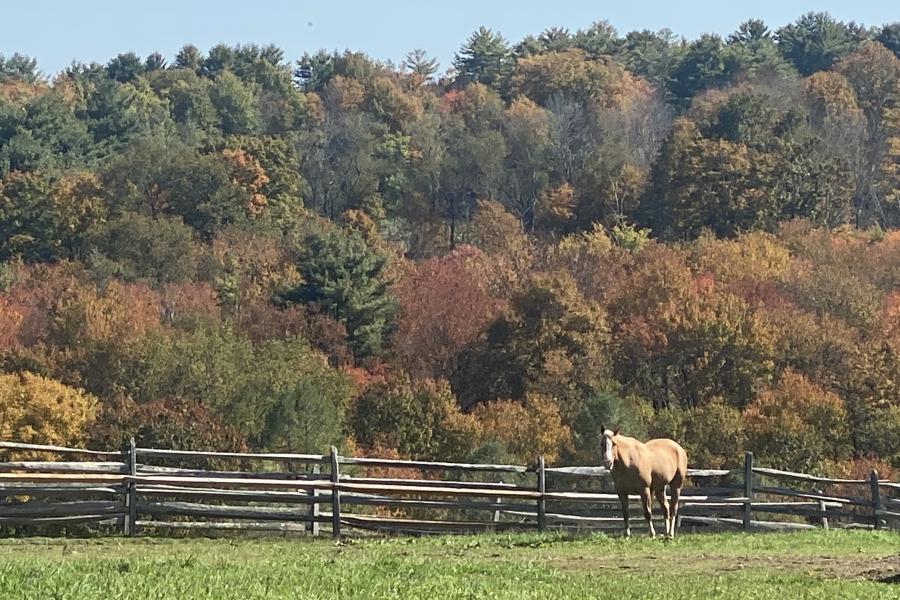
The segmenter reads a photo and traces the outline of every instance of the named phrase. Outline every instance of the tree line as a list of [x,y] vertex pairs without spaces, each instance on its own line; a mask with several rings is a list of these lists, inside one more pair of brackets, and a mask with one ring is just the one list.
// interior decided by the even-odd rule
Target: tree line
[[420,49],[395,66],[353,51],[311,53],[291,61],[275,46],[184,46],[176,56],[120,54],[105,64],[75,64],[48,78],[29,57],[0,57],[0,436],[23,441],[116,446],[132,434],[145,444],[194,448],[319,451],[334,443],[357,452],[424,459],[597,461],[596,430],[602,420],[639,436],[670,435],[683,442],[697,466],[735,466],[746,448],[771,466],[852,474],[900,467],[900,233],[900,22],[869,28],[811,12],[774,31],[754,19],[727,37],[678,38],[668,30],[619,33],[605,21],[575,32],[554,28],[514,43],[483,27],[464,41],[447,71]]

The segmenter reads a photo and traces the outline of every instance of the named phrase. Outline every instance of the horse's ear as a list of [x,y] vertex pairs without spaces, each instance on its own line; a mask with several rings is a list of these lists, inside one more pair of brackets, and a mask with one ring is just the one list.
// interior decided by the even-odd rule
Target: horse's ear
[[600,426],[601,436],[601,438],[604,434],[606,430],[605,426],[602,423]]
[[619,434],[619,428],[615,428],[613,431],[613,436],[615,436]]

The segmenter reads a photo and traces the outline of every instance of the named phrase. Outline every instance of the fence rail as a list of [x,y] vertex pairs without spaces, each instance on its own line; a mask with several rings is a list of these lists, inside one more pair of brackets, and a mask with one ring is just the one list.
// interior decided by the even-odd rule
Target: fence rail
[[[157,530],[257,531],[316,534],[327,528],[334,537],[367,531],[417,533],[566,529],[621,529],[621,509],[606,468],[594,466],[546,467],[541,456],[530,466],[415,461],[341,456],[333,447],[330,454],[203,452],[135,447],[133,440],[122,451],[114,452],[0,441],[0,460],[26,455],[29,459],[0,462],[0,533],[19,527],[98,527],[128,535]],[[682,528],[713,529],[782,530],[843,526],[900,528],[900,483],[880,480],[874,470],[867,479],[830,478],[756,466],[748,452],[742,469],[688,469],[692,484],[682,491],[679,519]],[[635,496],[628,510],[633,519],[642,517]],[[654,518],[661,518],[658,507],[654,507]],[[70,460],[74,454],[87,460]]]

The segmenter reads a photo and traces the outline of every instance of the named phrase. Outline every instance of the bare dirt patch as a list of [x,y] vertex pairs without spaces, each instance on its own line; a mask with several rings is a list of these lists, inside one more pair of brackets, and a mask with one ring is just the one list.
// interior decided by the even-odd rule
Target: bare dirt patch
[[729,556],[706,554],[679,559],[662,558],[651,555],[632,557],[607,556],[603,557],[569,557],[547,561],[562,571],[579,571],[600,570],[628,572],[647,572],[662,573],[676,570],[681,573],[723,573],[746,570],[791,571],[827,578],[868,580],[878,582],[900,584],[900,554],[882,557],[824,556]]
[[847,579],[862,579],[883,582],[892,578],[900,577],[900,554],[892,556],[880,557],[840,557],[820,556],[798,557],[781,557],[777,559],[763,559],[755,558],[750,560],[757,566],[768,569],[782,569],[799,571],[817,575],[821,577]]

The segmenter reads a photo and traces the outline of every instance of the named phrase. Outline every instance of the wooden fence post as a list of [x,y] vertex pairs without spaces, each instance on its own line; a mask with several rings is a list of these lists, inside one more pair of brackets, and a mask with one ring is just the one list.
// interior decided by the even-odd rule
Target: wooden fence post
[[339,470],[338,452],[335,446],[331,446],[331,470],[332,492],[332,534],[334,538],[340,538],[341,534],[341,527],[340,516],[341,511],[340,494],[338,486],[340,477]]
[[[124,513],[119,520],[120,530],[122,535],[128,535],[130,530],[128,513],[129,505],[128,483],[124,483],[122,490],[122,501],[124,509]],[[129,443],[124,443],[121,448],[121,461],[126,469],[130,463],[129,452]]]
[[[819,510],[823,513],[820,520],[820,524],[824,530],[828,530],[829,526],[828,519],[826,515],[827,506],[824,500],[820,499],[818,502],[818,506]],[[816,493],[824,496],[826,492],[826,489],[824,485],[821,489],[816,489]]]
[[546,529],[546,507],[545,496],[546,490],[545,467],[545,461],[543,455],[538,458],[537,473],[537,490],[539,495],[537,502],[537,512],[538,530],[543,533]]
[[875,529],[880,529],[880,518],[879,513],[881,509],[881,503],[879,481],[879,474],[874,468],[869,475],[869,480],[871,492],[872,504]]
[[[128,536],[134,536],[137,532],[136,519],[137,521],[137,503],[136,484],[133,480],[129,480],[126,484],[126,496],[125,503],[127,511],[127,515],[124,521],[124,534]],[[136,444],[133,436],[129,441],[126,449],[127,453],[126,457],[128,474],[132,477],[136,476],[137,472],[136,459]]]
[[[319,488],[313,488],[309,493],[313,500],[313,504],[310,505],[309,513],[310,521],[307,531],[313,536],[319,536],[319,525],[318,520],[320,509],[317,499],[319,495]],[[320,475],[321,468],[319,464],[314,464],[312,467],[312,475]]]
[[[492,522],[496,524],[500,522],[501,518],[501,510],[496,507],[492,514]],[[503,502],[503,498],[495,498],[496,504],[500,504]],[[502,483],[502,480],[499,480],[495,483]]]
[[751,527],[751,517],[753,493],[753,456],[752,452],[745,452],[744,471],[744,494],[747,499],[744,504],[743,511],[743,529],[748,532]]

